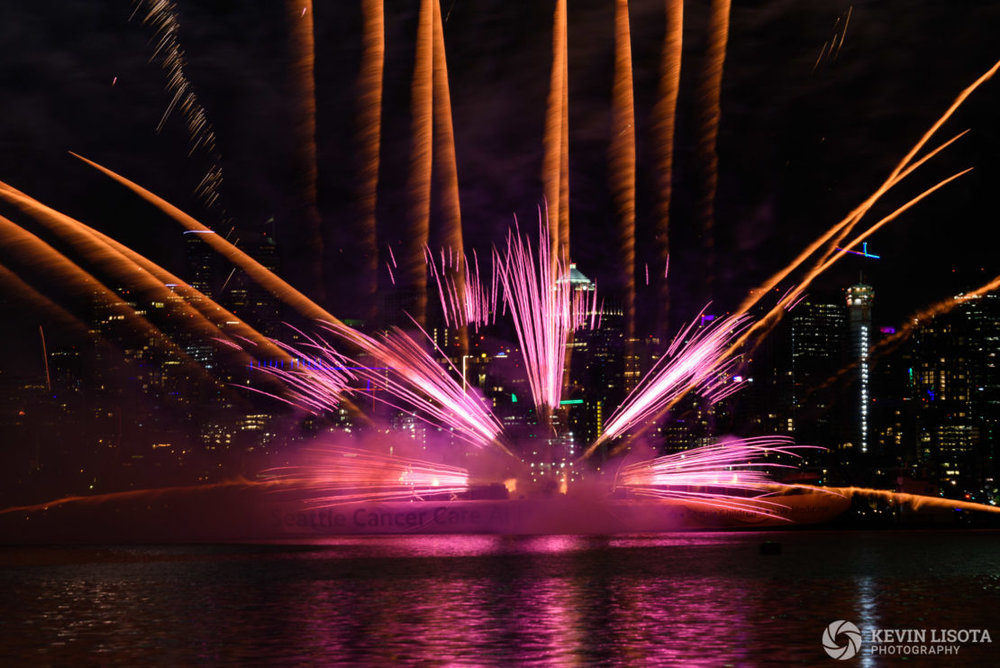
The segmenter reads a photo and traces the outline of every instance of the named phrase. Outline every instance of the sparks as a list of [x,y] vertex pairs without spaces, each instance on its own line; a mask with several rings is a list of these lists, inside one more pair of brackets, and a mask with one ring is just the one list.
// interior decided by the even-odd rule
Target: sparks
[[574,287],[570,279],[568,265],[554,256],[556,250],[551,244],[549,228],[540,212],[538,251],[536,255],[528,241],[517,228],[509,232],[506,252],[495,251],[495,264],[499,271],[505,303],[510,311],[523,357],[534,402],[539,415],[544,418],[560,405],[567,340],[573,331],[593,323],[596,311],[596,291],[574,295]]

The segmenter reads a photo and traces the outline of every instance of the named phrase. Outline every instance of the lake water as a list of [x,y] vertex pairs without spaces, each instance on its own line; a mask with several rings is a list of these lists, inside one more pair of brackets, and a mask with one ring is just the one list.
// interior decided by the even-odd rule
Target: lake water
[[[593,664],[754,665],[773,662],[818,665],[1000,665],[1000,531],[797,531],[690,533],[608,538],[588,537],[411,536],[334,539],[319,545],[265,545],[46,547],[0,547],[0,656],[5,664],[178,664],[255,663],[308,664],[354,663]],[[887,629],[934,629],[987,629],[992,643],[958,643],[957,656],[870,656],[870,631]],[[852,621],[865,637],[858,657],[849,662],[829,658],[822,647],[823,630],[834,620]]]

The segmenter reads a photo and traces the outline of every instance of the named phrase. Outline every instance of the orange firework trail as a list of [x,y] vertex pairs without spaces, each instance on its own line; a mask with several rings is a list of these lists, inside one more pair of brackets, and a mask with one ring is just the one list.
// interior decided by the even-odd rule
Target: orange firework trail
[[[711,374],[717,374],[728,365],[735,363],[734,353],[744,345],[750,336],[764,328],[768,328],[758,338],[763,337],[774,327],[781,316],[801,295],[802,291],[823,271],[845,254],[841,253],[826,263],[819,263],[801,284],[787,293],[766,315],[747,327],[742,332],[730,330],[729,339],[722,342],[728,347],[722,352],[707,357],[713,366],[703,372],[701,379]],[[656,399],[655,407],[644,415],[644,426],[635,431],[635,436],[641,435],[653,424],[662,418],[685,395],[698,387],[700,381],[685,379],[680,386],[668,396],[661,398],[657,396],[661,391],[650,392],[650,398]],[[941,182],[924,192],[877,223],[873,228],[889,222],[911,206],[947,183],[966,172],[961,172]],[[598,445],[606,440],[608,428],[603,435],[583,454],[584,459],[593,453]],[[741,310],[729,318],[736,320],[745,317],[747,310]],[[615,455],[629,444],[625,441],[610,453]],[[735,391],[736,386],[729,386],[728,391]],[[673,387],[673,383],[668,383],[665,387]],[[631,403],[631,396],[625,403]],[[647,383],[644,378],[640,385]],[[669,356],[669,352],[661,361]]]
[[214,131],[205,111],[185,73],[185,56],[178,39],[179,27],[176,3],[171,0],[144,0],[136,5],[135,13],[144,5],[147,10],[141,22],[154,28],[157,43],[151,59],[160,58],[162,68],[167,76],[167,87],[174,95],[157,126],[157,134],[161,131],[170,115],[176,107],[180,110],[189,134],[190,155],[201,148],[210,158],[210,167],[197,187],[196,192],[210,208],[218,204],[219,192],[223,177]]
[[921,322],[946,314],[958,306],[972,299],[978,298],[986,294],[996,291],[1000,286],[1000,275],[974,290],[956,297],[951,297],[924,309],[912,315],[898,332],[884,340],[876,349],[893,344],[909,335]]
[[[752,335],[764,330],[758,337],[758,341],[771,331],[786,309],[790,308],[801,296],[806,287],[818,276],[846,254],[841,252],[825,262],[821,259],[803,281],[793,289],[788,291],[768,313],[748,327],[741,333],[733,333],[730,341],[726,342],[728,348],[714,360],[715,365],[730,364],[734,362],[734,353],[742,347]],[[941,187],[969,171],[965,170],[942,181],[922,193],[878,222],[856,240],[852,245],[859,243],[869,234],[900,215],[909,208]],[[646,426],[638,431],[639,435],[650,425],[662,418],[680,399],[697,386],[697,382],[688,382],[673,394],[656,405],[655,413],[651,411],[650,418],[646,420]],[[604,437],[600,439],[584,453],[584,457],[589,456]],[[736,312],[731,318],[741,318],[747,313],[745,309]],[[613,455],[627,445],[623,443],[612,453]],[[715,372],[722,367],[717,366],[711,372]]]
[[178,360],[201,376],[217,383],[200,365],[196,363],[179,347],[163,335],[161,331],[137,313],[116,294],[88,273],[45,242],[6,218],[0,215],[0,247],[12,257],[17,258],[28,267],[72,290],[78,295],[90,299],[95,299],[102,304],[112,305],[125,323],[162,350],[170,358]]
[[947,142],[923,159],[911,165],[915,157],[974,91],[994,76],[1000,67],[999,61],[959,94],[952,104],[921,137],[897,165],[879,188],[844,219],[835,225],[819,239],[811,245],[784,269],[773,276],[753,294],[746,299],[738,310],[742,312],[756,302],[760,295],[771,289],[819,248],[828,242],[845,227],[852,224],[867,212],[881,196],[907,176],[927,159],[954,141],[957,137]]
[[423,323],[425,319],[427,298],[426,291],[427,280],[422,251],[429,243],[433,153],[434,94],[433,83],[434,6],[438,0],[422,0],[418,21],[414,70],[411,92],[412,128],[409,185],[409,194],[411,198],[411,228],[406,240],[402,271],[405,286],[414,292],[410,313],[418,322]]
[[[227,335],[227,329],[254,342],[263,354],[283,356],[280,350],[234,315],[156,264],[81,222],[48,207],[28,196],[0,182],[0,197],[19,207],[78,250],[84,258],[111,271],[116,280],[123,284],[133,286],[162,300],[166,304],[179,311],[186,324],[210,340]],[[175,286],[175,291],[171,290],[168,285]]]
[[804,488],[817,491],[836,492],[849,496],[864,496],[880,498],[900,504],[910,505],[915,511],[924,506],[951,509],[957,509],[995,513],[1000,513],[1000,507],[966,501],[912,494],[880,489],[852,487],[823,487],[801,486]]
[[363,39],[364,50],[362,58],[360,82],[360,125],[362,161],[361,166],[362,191],[359,197],[362,221],[359,240],[365,263],[363,271],[363,300],[366,305],[366,319],[372,319],[376,303],[375,296],[377,288],[377,264],[378,258],[376,216],[377,192],[379,176],[381,133],[381,114],[385,53],[385,32],[382,0],[364,0],[362,7],[364,16]]
[[[974,290],[956,297],[950,297],[923,309],[909,316],[896,333],[884,338],[871,348],[870,357],[885,354],[893,350],[910,336],[918,326],[927,321],[948,313],[962,304],[997,290],[1000,286],[1000,275]],[[842,369],[833,376],[817,387],[815,391],[819,391],[829,387],[849,372],[856,368],[857,362]]]
[[737,309],[737,313],[745,313],[757,303],[766,294],[773,289],[811,256],[824,246],[828,248],[821,263],[831,255],[850,231],[885,193],[941,151],[966,133],[966,131],[947,141],[895,175],[890,177],[870,196],[844,218],[829,229],[805,249],[790,263],[769,278],[766,282],[756,289],[751,291]]
[[340,320],[318,305],[278,276],[219,235],[212,233],[210,229],[168,202],[137,184],[101,165],[76,154],[72,154],[129,189],[179,223],[186,229],[205,233],[203,238],[214,250],[241,269],[253,280],[266,289],[277,298],[306,317],[338,324]]
[[636,180],[635,167],[636,155],[635,144],[633,84],[628,2],[624,0],[617,0],[615,12],[615,60],[612,120],[612,137],[610,153],[612,187],[618,215],[619,258],[622,283],[624,290],[625,333],[626,341],[630,342],[635,337],[635,194]]
[[109,502],[143,498],[155,498],[162,495],[180,492],[197,492],[215,489],[238,488],[272,488],[286,486],[288,482],[280,480],[254,481],[239,478],[209,484],[190,486],[177,486],[125,491],[83,496],[68,496],[37,504],[11,507],[0,509],[0,515],[17,512],[28,512],[45,511],[55,507],[73,504],[99,504]]
[[714,224],[715,212],[715,201],[718,184],[718,159],[717,146],[721,109],[721,88],[729,28],[730,0],[712,0],[709,21],[709,41],[699,94],[701,103],[699,147],[701,155],[703,187],[701,210],[701,232],[705,251],[706,287],[710,297],[713,291],[715,264]]
[[[976,89],[995,75],[1000,68],[999,61],[959,94],[950,106],[921,137],[893,169],[883,183],[864,201],[843,219],[834,225],[803,251],[788,265],[768,279],[757,290],[751,291],[737,309],[736,314],[745,313],[811,256],[822,248],[827,247],[804,282],[742,336],[736,345],[741,345],[751,335],[762,327],[774,325],[774,318],[779,318],[785,306],[799,296],[805,288],[819,273],[820,268],[825,269],[844,253],[836,250],[837,246],[845,247],[842,242],[861,219],[884,194],[945,148],[965,134],[964,132],[945,142],[918,160],[916,156],[944,124]],[[867,233],[860,236],[854,241],[859,242],[878,227],[886,223],[930,193],[968,171],[965,170],[935,185],[871,227]]]
[[564,10],[563,34],[561,39],[564,53],[562,60],[563,65],[562,86],[562,100],[561,104],[562,116],[561,125],[560,184],[559,231],[561,248],[559,256],[567,264],[570,260],[570,205],[569,166],[569,112],[568,89],[569,80],[568,71],[568,38],[566,34],[566,19]]
[[[863,204],[833,229],[829,232],[836,232],[826,237],[829,241],[827,248],[820,263],[826,262],[832,255],[843,251],[840,247],[844,244],[844,240],[853,230],[870,209],[870,205]],[[968,129],[960,133],[933,149],[898,173],[895,177],[891,177],[884,182],[887,190],[907,177],[950,145],[968,133]]]
[[[278,276],[219,235],[214,233],[195,219],[151,192],[110,170],[77,154],[72,154],[131,190],[143,199],[156,207],[189,230],[205,233],[203,239],[217,252],[228,260],[242,269],[249,277],[267,290],[278,299],[308,318],[319,320],[341,328],[341,334],[344,340],[356,345],[363,346],[365,341],[361,334],[346,326],[337,318],[311,300]],[[360,418],[367,419],[352,402],[344,399],[342,405]]]
[[315,119],[316,113],[314,67],[313,9],[311,0],[286,0],[286,15],[290,25],[292,58],[291,77],[294,91],[299,104],[293,126],[296,137],[297,152],[294,173],[300,198],[295,216],[305,235],[297,241],[297,247],[292,249],[295,256],[302,258],[307,281],[315,295],[321,300],[324,293],[322,264],[323,254],[323,240],[321,230],[321,221],[317,205],[317,159]]
[[[838,17],[834,24],[834,34],[831,39],[825,42],[813,66],[812,70],[814,73],[825,59],[836,60],[843,46],[853,9],[852,5],[842,17]],[[843,22],[841,27],[842,18]]]
[[52,317],[60,327],[85,338],[89,336],[89,329],[82,321],[29,284],[14,272],[0,264],[0,282],[10,288],[9,294],[13,294],[22,300],[30,307],[44,311]]
[[568,108],[567,19],[566,0],[557,0],[553,19],[553,53],[545,132],[545,149],[542,178],[548,210],[549,234],[553,251],[551,259],[569,261],[568,213]]
[[[846,251],[831,252],[820,259],[799,284],[785,294],[771,310],[738,339],[734,342],[730,352],[741,346],[753,335],[763,329],[763,333],[758,336],[758,340],[768,334],[777,324],[784,312],[801,298],[805,290],[814,280],[847,254]],[[953,175],[936,184],[880,220],[846,246],[848,248],[858,245],[880,228],[893,220],[920,201],[950,182],[969,172],[971,168]]]
[[[464,248],[455,145],[442,20],[439,1],[435,0],[433,4],[434,24],[433,65],[434,125],[435,153],[440,168],[443,189],[442,198],[444,213],[444,229],[440,240],[443,245],[461,253]],[[465,292],[465,272],[456,270],[451,276],[460,294]],[[461,355],[468,353],[468,332],[466,326],[460,326]]]
[[[679,95],[683,39],[683,0],[666,0],[666,30],[662,51],[661,63],[662,72],[658,102],[654,110],[659,155],[658,170],[659,199],[655,244],[659,260],[664,266],[668,266],[670,249],[669,223],[672,192],[674,144],[677,103]],[[666,275],[658,283],[658,293],[656,334],[662,335],[669,330],[669,312],[670,302],[669,283]]]

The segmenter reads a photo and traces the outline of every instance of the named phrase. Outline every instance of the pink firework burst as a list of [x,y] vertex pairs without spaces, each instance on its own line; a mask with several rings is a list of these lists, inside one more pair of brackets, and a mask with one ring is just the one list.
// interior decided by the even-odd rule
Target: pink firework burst
[[596,290],[576,290],[571,278],[570,266],[555,257],[544,218],[540,213],[538,249],[536,254],[529,240],[516,227],[508,233],[506,252],[494,251],[494,263],[502,284],[504,302],[510,312],[522,354],[534,403],[540,416],[550,415],[560,404],[567,347],[570,335],[577,329],[595,325],[599,317]]
[[[405,332],[396,328],[376,338],[361,333],[345,325],[323,323],[323,328],[360,346],[365,354],[377,362],[377,366],[357,364],[354,373],[357,378],[368,382],[395,400],[384,399],[373,394],[373,398],[395,408],[409,412],[433,425],[443,425],[452,429],[457,436],[477,447],[493,445],[510,454],[509,450],[500,441],[502,426],[485,401],[473,392],[463,389],[462,384],[456,377],[461,375],[449,361],[445,367],[419,343]],[[443,352],[435,348],[441,359],[448,360]],[[431,340],[422,329],[426,341]]]
[[[425,248],[425,259],[433,279],[437,285],[445,326],[449,327],[472,326],[478,331],[480,327],[495,323],[499,292],[498,273],[494,271],[492,280],[487,283],[481,274],[477,254],[473,251],[472,262],[463,254],[451,251],[446,256],[442,249],[440,262],[436,261],[429,248]],[[464,285],[460,284],[456,277],[460,273],[464,278]]]
[[340,354],[324,341],[296,330],[308,342],[299,349],[277,340],[272,341],[292,357],[290,363],[279,362],[254,366],[259,370],[281,380],[288,389],[284,397],[252,387],[248,389],[304,409],[316,415],[329,411],[337,407],[357,377],[350,359]]
[[745,439],[730,439],[714,444],[624,466],[617,475],[616,486],[638,496],[701,502],[715,508],[742,511],[774,518],[783,518],[778,512],[786,506],[768,497],[795,485],[783,485],[772,481],[768,472],[776,469],[796,467],[775,461],[778,456],[801,458],[800,451],[816,447],[795,445],[789,437],[765,436]]
[[[592,284],[574,281],[571,265],[554,256],[544,218],[540,215],[537,246],[515,227],[509,232],[505,250],[493,249],[493,278],[484,281],[475,253],[472,261],[454,249],[424,250],[429,270],[436,283],[447,326],[482,326],[496,322],[498,307],[511,315],[537,415],[546,424],[561,403],[568,348],[574,330],[599,326],[601,311]],[[476,389],[461,382],[462,374],[417,323],[418,338],[397,328],[372,337],[341,323],[323,322],[321,326],[359,354],[347,357],[322,339],[307,337],[302,351],[281,346],[299,362],[296,369],[265,369],[290,384],[291,402],[316,412],[334,407],[342,395],[370,393],[371,399],[449,431],[474,447],[496,447],[520,462],[520,458],[503,443],[503,425]],[[624,467],[615,484],[631,494],[692,502],[774,517],[782,505],[765,497],[775,491],[767,471],[785,465],[766,461],[770,456],[796,454],[791,441],[779,437],[727,441]],[[585,459],[604,443],[635,432],[654,422],[685,394],[694,391],[713,403],[740,388],[732,379],[734,343],[751,322],[747,315],[712,320],[702,313],[677,335],[666,351],[605,424],[603,432],[583,453]],[[396,499],[411,493],[409,488],[374,489],[373,472],[392,471],[393,481],[421,488],[428,486],[426,473],[449,489],[462,489],[465,471],[447,477],[431,464],[416,466],[413,461],[368,453],[373,459],[335,449],[326,463],[311,465],[316,473],[295,472],[309,489],[319,489],[324,480],[335,488],[330,494],[338,499],[375,498]]]
[[264,478],[285,483],[297,493],[306,492],[309,504],[321,507],[326,507],[363,500],[397,501],[423,498],[432,495],[453,495],[466,491],[469,486],[469,473],[464,469],[394,454],[382,455],[367,449],[333,446],[328,448],[308,450],[305,454],[305,459],[300,465],[275,468],[264,472]]
[[591,452],[602,443],[623,435],[637,425],[652,419],[689,391],[698,391],[712,401],[717,401],[737,388],[724,385],[726,373],[735,361],[726,355],[728,345],[748,325],[748,317],[720,319],[695,331],[703,319],[700,315],[676,337],[668,349],[609,419],[602,434],[586,453]]

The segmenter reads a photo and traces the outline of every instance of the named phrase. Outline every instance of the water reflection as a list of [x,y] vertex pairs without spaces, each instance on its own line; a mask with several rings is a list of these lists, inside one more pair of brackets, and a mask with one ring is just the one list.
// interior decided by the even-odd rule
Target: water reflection
[[[862,576],[857,579],[857,593],[858,599],[856,607],[860,629],[872,629],[881,627],[881,621],[877,606],[877,589],[873,578],[869,576]],[[862,651],[860,655],[861,665],[867,667],[875,665],[875,658],[868,652]]]
[[[821,631],[834,619],[850,619],[860,626],[991,627],[985,597],[994,595],[1000,537],[994,533],[940,535],[800,532],[783,534],[683,534],[626,538],[441,536],[336,540],[323,545],[114,548],[0,551],[0,654],[22,663],[116,662],[207,663],[495,663],[659,663],[681,665],[755,664],[772,660],[818,663],[829,661],[821,647]],[[761,554],[760,543],[777,540],[783,545],[780,555]]]

